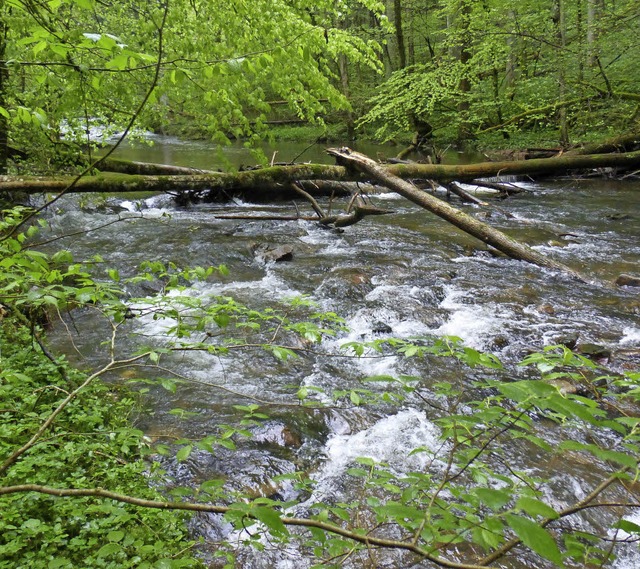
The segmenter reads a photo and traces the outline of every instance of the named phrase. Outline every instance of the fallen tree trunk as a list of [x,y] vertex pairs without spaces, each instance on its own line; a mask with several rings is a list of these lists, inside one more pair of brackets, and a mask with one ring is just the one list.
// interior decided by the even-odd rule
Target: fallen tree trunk
[[401,164],[391,165],[385,168],[390,173],[403,179],[428,179],[440,182],[459,181],[470,181],[480,178],[521,175],[526,175],[531,177],[551,175],[564,175],[575,171],[605,168],[613,168],[632,169],[640,167],[640,151],[618,154],[605,154],[565,156],[518,161],[486,162],[464,165],[422,164]]
[[559,271],[583,281],[585,280],[581,275],[563,264],[548,258],[527,246],[443,201],[417,188],[410,183],[401,179],[366,156],[352,151],[347,148],[334,148],[326,150],[330,155],[335,157],[338,163],[357,170],[364,173],[368,176],[416,204],[426,209],[487,244],[515,259],[525,261],[546,268]]
[[[289,187],[293,181],[303,180],[356,181],[358,176],[348,177],[344,168],[330,165],[301,164],[290,166],[277,166],[248,171],[227,173],[219,172],[197,175],[133,175],[109,173],[84,177],[78,180],[72,188],[66,190],[75,179],[71,177],[35,178],[7,176],[0,177],[0,191],[31,193],[60,192],[64,190],[75,193],[93,192],[99,193],[162,192],[181,194],[187,200],[225,201],[244,192],[252,199],[268,199],[289,198],[295,194]],[[340,189],[334,185],[328,190],[318,189],[320,195],[332,194],[340,195]],[[350,191],[344,188],[343,195],[350,195]]]
[[601,142],[584,145],[567,151],[564,155],[576,155],[599,154],[603,154],[615,152],[626,152],[635,150],[640,144],[640,132],[631,132]]
[[[289,199],[295,196],[290,186],[293,181],[313,180],[353,182],[368,180],[361,173],[338,166],[311,164],[297,164],[289,166],[276,166],[241,172],[215,172],[197,175],[150,176],[142,175],[106,174],[82,177],[69,192],[119,193],[148,191],[182,194],[184,200],[224,201],[235,195],[243,195],[250,199],[260,200]],[[629,170],[640,168],[640,151],[628,153],[562,156],[552,158],[521,161],[487,162],[464,165],[420,164],[415,163],[386,165],[380,168],[399,178],[417,180],[426,179],[444,183],[454,181],[471,181],[480,178],[521,175],[532,177],[548,175],[562,175],[578,171],[606,168],[618,168]],[[69,177],[45,178],[28,178],[3,175],[0,179],[0,191],[30,193],[59,192],[66,189],[74,179]],[[316,195],[339,194],[340,190],[336,184],[326,184],[324,190],[319,183]],[[351,188],[344,188],[344,195],[351,194]],[[313,193],[315,189],[308,185],[306,189]]]
[[106,158],[98,164],[97,169],[103,172],[110,172],[134,175],[189,175],[216,174],[216,171],[162,164],[150,163],[110,158]]

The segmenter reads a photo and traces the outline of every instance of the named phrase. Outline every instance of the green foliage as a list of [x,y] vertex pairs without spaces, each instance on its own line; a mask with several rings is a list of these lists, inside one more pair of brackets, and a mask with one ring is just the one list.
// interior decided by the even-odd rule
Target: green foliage
[[[166,3],[125,1],[98,7],[91,1],[61,0],[44,4],[10,1],[0,6],[0,22],[7,30],[4,59],[9,60],[6,79],[0,86],[0,114],[6,119],[12,145],[29,151],[34,165],[60,167],[66,165],[64,159],[79,153],[79,145],[93,145],[92,132],[106,136],[120,131],[136,118],[139,127],[160,129],[184,119],[222,145],[239,136],[252,143],[266,134],[270,101],[284,101],[293,115],[316,124],[327,108],[348,109],[348,101],[333,84],[334,62],[343,55],[359,65],[377,68],[377,43],[356,37],[341,27],[339,21],[346,8],[333,2],[303,0],[293,3],[282,0],[232,0],[224,3],[178,0]],[[378,2],[359,0],[350,3],[378,13],[385,8]]]
[[[54,358],[40,347],[37,323],[28,321],[73,306],[99,304],[109,311],[119,306],[120,290],[108,284],[98,284],[86,271],[87,265],[74,262],[70,254],[63,250],[49,257],[28,247],[35,236],[37,224],[21,232],[11,233],[23,219],[25,210],[3,211],[0,247],[0,283],[3,316],[0,337],[0,460],[4,465],[20,446],[25,445],[61,401],[86,380],[86,375],[70,367],[64,357]],[[201,564],[189,553],[192,545],[187,539],[182,515],[171,512],[146,511],[108,501],[100,501],[89,498],[59,499],[41,495],[12,494],[0,497],[0,567],[58,568],[85,567],[197,567]],[[89,384],[35,445],[27,450],[0,476],[3,486],[26,484],[83,488],[103,487],[152,499],[161,497],[150,485],[162,473],[142,460],[151,452],[143,434],[128,421],[135,402],[130,393],[97,382]],[[153,531],[154,527],[162,527],[162,532]]]
[[39,220],[30,225],[23,231],[17,231],[29,211],[24,208],[15,208],[1,213],[0,222],[0,235],[4,235],[0,244],[0,293],[3,303],[20,311],[27,311],[45,318],[48,311],[62,310],[74,305],[100,304],[104,306],[119,306],[120,289],[105,283],[97,284],[86,270],[91,266],[102,261],[99,256],[84,263],[75,263],[70,252],[62,250],[50,257],[32,248],[31,243],[40,229],[46,222]]
[[[463,0],[411,1],[400,2],[406,43],[412,46],[406,68],[393,68],[391,76],[373,92],[369,108],[360,121],[360,127],[375,125],[377,138],[389,140],[428,123],[437,139],[449,140],[479,138],[482,144],[504,146],[511,135],[518,137],[523,129],[546,140],[548,131],[554,131],[549,144],[558,143],[562,106],[568,111],[566,118],[572,136],[584,141],[596,132],[601,139],[614,132],[609,128],[628,129],[630,120],[636,120],[640,77],[633,63],[638,41],[629,32],[630,22],[637,20],[639,14],[637,2],[627,1],[605,6],[597,3],[543,3],[533,0],[519,2]],[[497,134],[502,142],[491,138]]]
[[[0,567],[9,568],[136,567],[196,567],[201,565],[189,554],[191,545],[187,540],[183,516],[172,512],[159,512],[88,498],[63,499],[34,495],[15,494],[0,497]],[[69,487],[106,488],[151,499],[161,497],[150,485],[148,466],[141,458],[150,452],[142,432],[130,426],[128,418],[134,401],[127,392],[115,392],[105,384],[95,383],[84,391],[82,396],[52,428],[43,439],[2,477],[2,485],[29,484]],[[83,375],[70,368],[63,358],[52,362],[35,346],[28,330],[5,319],[0,330],[0,341],[2,368],[0,372],[0,456],[3,460],[19,445],[26,441],[65,394],[83,381]]]

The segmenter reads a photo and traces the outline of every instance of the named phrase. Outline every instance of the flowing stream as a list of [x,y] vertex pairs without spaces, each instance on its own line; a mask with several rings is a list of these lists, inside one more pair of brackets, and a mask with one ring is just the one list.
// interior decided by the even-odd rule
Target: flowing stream
[[[517,361],[530,351],[572,337],[580,344],[597,344],[611,353],[610,364],[616,369],[638,369],[640,362],[640,297],[638,288],[601,286],[601,281],[612,281],[621,273],[640,273],[640,182],[566,179],[541,183],[519,183],[527,191],[487,208],[460,206],[594,280],[581,284],[533,266],[492,255],[481,243],[392,193],[375,199],[396,213],[367,219],[338,233],[306,221],[253,221],[214,218],[215,213],[292,214],[292,203],[257,205],[238,201],[230,205],[204,204],[178,209],[166,195],[136,200],[74,196],[61,203],[51,221],[55,233],[66,234],[106,224],[121,217],[129,219],[54,244],[71,250],[78,260],[100,253],[108,265],[129,276],[142,260],[172,261],[180,265],[227,265],[230,275],[193,285],[186,292],[201,299],[212,295],[232,296],[254,308],[283,307],[282,298],[305,295],[344,318],[350,331],[324,341],[318,351],[334,353],[342,342],[433,334],[458,336],[474,348],[491,351],[507,362]],[[318,483],[311,499],[351,500],[345,472],[360,455],[383,461],[399,471],[423,468],[421,455],[407,456],[415,447],[439,448],[436,412],[410,397],[397,408],[386,406],[309,409],[294,405],[296,389],[305,386],[328,390],[367,387],[359,382],[362,377],[383,374],[418,375],[426,393],[435,382],[449,381],[462,388],[475,375],[454,361],[389,358],[361,359],[306,355],[284,364],[265,352],[253,351],[224,359],[193,352],[169,363],[191,381],[179,386],[175,394],[153,387],[147,394],[148,411],[137,422],[151,439],[201,438],[215,431],[221,423],[237,424],[242,414],[234,405],[248,405],[256,399],[275,403],[265,411],[271,416],[236,453],[194,451],[185,462],[165,461],[173,484],[195,484],[222,475],[232,487],[286,499],[297,497],[290,484],[273,482],[273,476],[305,469]],[[224,164],[213,145],[156,138],[152,147],[138,144],[117,150],[123,158],[214,169]],[[59,348],[89,365],[101,359],[106,330],[91,310],[75,314],[72,323],[57,328],[52,337]],[[521,467],[558,480],[558,503],[582,496],[598,477],[588,463],[540,463],[539,457],[514,447],[513,458]],[[306,567],[311,563],[297,558],[297,552],[279,551],[254,555],[246,551],[244,567]],[[293,259],[288,262],[263,262],[250,251],[258,244],[293,246]],[[215,540],[230,530],[214,516],[197,516],[193,524],[193,533]],[[162,332],[164,323],[142,318],[126,324],[152,344]],[[253,161],[245,148],[233,147],[224,151],[225,159],[237,165]],[[280,147],[276,161],[292,160],[306,146],[291,144]],[[616,569],[639,567],[640,558],[631,551],[616,562]],[[298,159],[329,161],[316,146]],[[361,152],[395,154],[393,149],[364,147]],[[506,567],[533,567],[530,561],[510,560]],[[376,566],[403,567],[393,556]],[[193,414],[178,418],[174,409],[179,407]],[[448,160],[464,160],[468,157],[451,154]]]

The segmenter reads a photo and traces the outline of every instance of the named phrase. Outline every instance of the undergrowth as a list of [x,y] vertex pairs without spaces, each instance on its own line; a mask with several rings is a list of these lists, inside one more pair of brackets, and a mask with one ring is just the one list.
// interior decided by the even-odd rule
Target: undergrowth
[[[194,556],[186,532],[184,515],[178,512],[147,510],[124,504],[84,497],[67,500],[41,494],[14,494],[0,497],[0,569],[129,568],[172,568],[201,566]],[[161,476],[144,458],[149,450],[142,432],[132,427],[128,419],[136,406],[136,401],[130,392],[97,381],[90,384],[53,424],[45,437],[8,470],[2,482],[5,486],[22,484],[57,485],[80,488],[103,487],[149,499],[160,498],[153,482]],[[0,328],[0,457],[5,458],[19,445],[24,444],[51,413],[62,396],[84,382],[84,374],[71,368],[62,356],[50,361],[26,327],[6,315]]]

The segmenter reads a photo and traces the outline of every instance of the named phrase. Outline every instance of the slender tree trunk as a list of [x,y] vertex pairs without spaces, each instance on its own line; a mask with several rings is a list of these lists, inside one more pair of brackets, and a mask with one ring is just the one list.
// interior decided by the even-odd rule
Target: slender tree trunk
[[586,32],[587,54],[587,64],[591,69],[597,65],[597,50],[596,46],[597,32],[597,24],[599,1],[597,0],[587,0],[587,13]]
[[[348,70],[348,62],[346,57],[344,54],[340,54],[338,58],[338,63],[342,92],[348,100],[350,96],[350,90]],[[347,113],[347,136],[348,140],[354,140],[355,134],[353,114],[350,109]]]
[[[4,0],[0,0],[0,108],[6,112],[6,93],[8,78],[8,71],[5,60],[7,27],[4,18]],[[9,150],[8,147],[8,121],[4,114],[0,113],[0,174],[5,174],[7,171],[7,166]]]
[[504,88],[506,96],[511,100],[513,99],[515,92],[516,74],[517,68],[516,45],[517,42],[515,33],[517,29],[516,15],[513,9],[508,11],[508,18],[510,23],[511,34],[507,35],[506,41],[508,49],[508,54],[505,65],[505,73]]
[[469,126],[468,116],[470,107],[470,103],[468,97],[471,90],[471,83],[468,74],[468,64],[472,57],[470,49],[470,35],[468,30],[472,7],[469,0],[460,0],[458,13],[456,15],[456,21],[452,23],[456,27],[455,37],[459,38],[459,42],[454,50],[461,65],[461,78],[458,84],[459,100],[457,107],[460,116],[459,118],[458,137],[459,141],[464,141],[470,137],[471,130]]
[[409,35],[407,44],[407,65],[415,65],[416,61],[416,50],[415,46],[416,30],[416,20],[414,12],[410,5],[409,22],[408,26],[409,30]]
[[[566,59],[566,21],[563,0],[553,0],[552,10],[552,14],[555,30],[556,41],[560,48],[558,62],[558,72],[557,76],[558,84],[558,95],[560,101],[564,101],[567,96],[566,71],[565,67]],[[558,113],[560,136],[560,144],[566,147],[570,145],[567,115],[567,108],[563,104],[559,109]]]
[[399,58],[399,68],[402,69],[406,67],[407,63],[406,56],[402,14],[402,0],[394,0],[393,4],[394,14],[395,33]]

